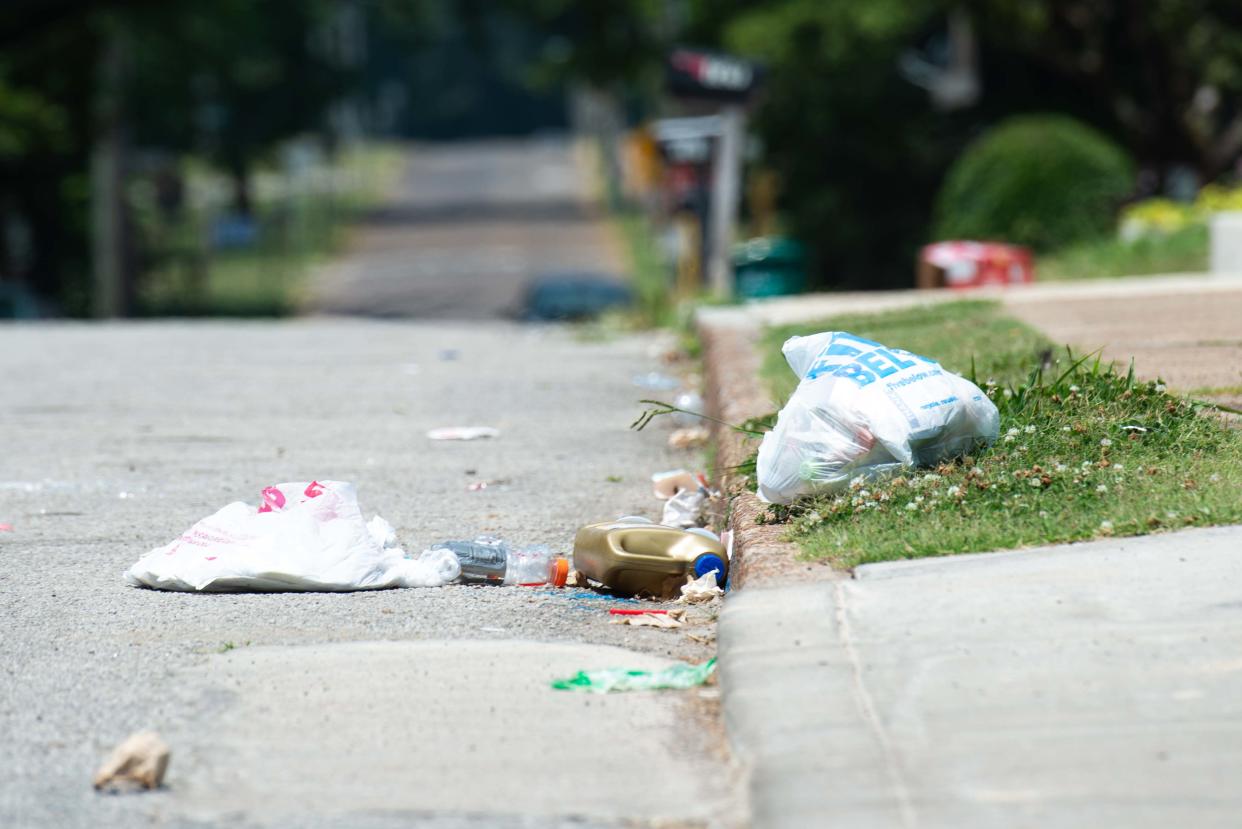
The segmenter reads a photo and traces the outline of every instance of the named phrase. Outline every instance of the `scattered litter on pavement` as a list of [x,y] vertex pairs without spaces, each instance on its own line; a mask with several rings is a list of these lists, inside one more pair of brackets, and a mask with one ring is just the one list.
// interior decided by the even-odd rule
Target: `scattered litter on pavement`
[[710,434],[706,427],[695,426],[676,429],[668,437],[668,447],[675,449],[692,449],[704,446],[708,441]]
[[15,527],[10,523],[0,523],[0,532],[13,532]]
[[439,587],[456,579],[461,569],[451,551],[411,560],[398,545],[393,527],[378,516],[365,523],[353,484],[337,481],[280,483],[262,490],[259,507],[237,501],[201,520],[167,545],[151,551],[127,570],[124,577],[131,586],[180,591],[346,591],[403,587]]
[[702,473],[693,473],[685,469],[677,469],[655,473],[651,476],[654,496],[664,501],[671,498],[683,490],[694,489],[700,486],[707,486],[706,480]]
[[580,671],[573,677],[552,682],[552,689],[585,691],[595,693],[665,689],[686,689],[704,684],[715,670],[716,658],[700,664],[678,663],[659,671],[630,670],[615,668],[592,671]]
[[693,489],[683,490],[665,502],[661,521],[663,525],[687,529],[699,526],[703,523],[702,516],[709,493],[706,487],[699,486]]
[[927,465],[971,452],[998,439],[999,411],[977,385],[944,369],[936,361],[837,330],[804,337],[790,337],[781,348],[788,363],[800,380],[772,430],[764,435],[758,454],[757,473],[760,497],[767,502],[785,504],[810,493],[842,490],[853,482],[908,466]]
[[443,427],[432,429],[426,433],[427,438],[438,441],[466,441],[499,437],[500,431],[492,427],[480,426],[458,426],[456,427]]
[[672,413],[672,419],[678,426],[692,426],[700,423],[705,412],[704,400],[698,392],[689,391],[680,393],[674,398],[673,405],[677,410]]
[[681,596],[677,602],[689,604],[696,604],[709,602],[723,595],[717,571],[711,571],[689,581],[680,588]]
[[611,624],[619,624],[633,626],[644,626],[665,629],[677,629],[683,626],[681,614],[685,612],[670,612],[666,611],[662,613],[647,613],[629,614],[615,617],[611,620]]
[[170,760],[170,750],[155,731],[142,731],[131,735],[116,747],[95,774],[93,783],[95,790],[105,790],[110,793],[124,793],[158,788],[161,784]]
[[477,584],[534,587],[548,585],[563,587],[567,581],[570,568],[568,559],[554,555],[546,544],[524,547],[511,546],[504,540],[489,536],[480,536],[472,540],[451,540],[439,542],[423,552],[420,557],[436,557],[445,553],[455,557],[460,566],[459,581],[468,584]]
[[698,528],[687,530],[655,524],[643,518],[629,517],[615,521],[589,525],[580,528],[575,538],[573,556],[575,567],[588,578],[624,594],[672,598],[678,596],[688,574],[697,577],[717,570],[721,584],[728,572],[724,548],[716,536],[709,531]]
[[482,491],[491,488],[505,486],[510,483],[509,479],[495,479],[491,480],[477,481],[469,483],[466,487],[467,491]]
[[679,388],[682,384],[677,378],[654,371],[644,374],[633,375],[632,381],[635,386],[653,391],[671,391]]

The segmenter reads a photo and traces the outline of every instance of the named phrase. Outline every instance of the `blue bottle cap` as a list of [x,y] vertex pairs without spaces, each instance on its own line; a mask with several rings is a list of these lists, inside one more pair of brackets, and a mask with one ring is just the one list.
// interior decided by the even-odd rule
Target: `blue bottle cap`
[[696,578],[701,577],[705,574],[714,571],[716,572],[717,581],[719,586],[723,587],[725,582],[726,567],[724,562],[719,555],[711,553],[706,553],[696,558],[693,565],[694,569],[694,574]]

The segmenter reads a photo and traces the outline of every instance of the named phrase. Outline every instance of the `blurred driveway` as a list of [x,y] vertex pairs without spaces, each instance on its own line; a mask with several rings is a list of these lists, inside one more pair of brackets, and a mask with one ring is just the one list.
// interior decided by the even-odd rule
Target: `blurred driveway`
[[307,306],[310,311],[388,317],[474,319],[513,315],[519,307],[525,283],[534,275],[569,270],[618,275],[623,271],[623,252],[601,212],[590,203],[568,138],[547,137],[412,146],[407,166],[391,202],[365,220],[352,237],[349,257],[322,270],[314,281]]

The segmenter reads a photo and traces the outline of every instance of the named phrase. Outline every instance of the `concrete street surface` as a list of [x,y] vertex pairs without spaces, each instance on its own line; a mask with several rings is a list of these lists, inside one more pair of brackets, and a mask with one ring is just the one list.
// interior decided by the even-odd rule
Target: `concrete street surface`
[[[13,325],[0,328],[0,435],[0,520],[13,528],[0,533],[0,724],[8,760],[0,786],[0,827],[260,826],[500,826],[733,825],[738,814],[733,775],[714,716],[714,689],[598,696],[550,690],[549,683],[586,667],[650,667],[709,658],[715,649],[674,632],[609,625],[610,601],[584,590],[450,587],[341,594],[193,595],[131,589],[120,576],[134,560],[232,500],[252,502],[268,483],[326,478],[356,482],[363,510],[387,517],[408,549],[485,532],[566,552],[579,525],[628,513],[657,515],[648,475],[696,459],[667,449],[663,431],[629,432],[643,392],[629,378],[661,367],[650,336],[587,342],[571,328],[522,326],[501,320],[432,323],[323,318],[287,321]],[[114,744],[144,726],[160,730],[173,750],[165,790],[116,798],[91,791],[91,774]],[[494,425],[501,437],[468,443],[429,442],[426,430],[451,425]],[[537,263],[544,249],[537,239],[519,257]],[[430,290],[423,273],[410,270],[411,288]],[[421,254],[413,242],[400,256],[415,263]],[[507,482],[468,492],[471,481]],[[545,198],[564,201],[574,194],[565,188]],[[400,233],[389,227],[388,244],[401,247]]]
[[1226,527],[1012,552],[868,565],[857,569],[856,578],[785,588],[752,588],[730,596],[719,620],[727,725],[754,771],[752,790],[755,827],[785,827],[1234,827],[1242,810],[1242,678],[1238,631],[1242,625],[1242,528]]

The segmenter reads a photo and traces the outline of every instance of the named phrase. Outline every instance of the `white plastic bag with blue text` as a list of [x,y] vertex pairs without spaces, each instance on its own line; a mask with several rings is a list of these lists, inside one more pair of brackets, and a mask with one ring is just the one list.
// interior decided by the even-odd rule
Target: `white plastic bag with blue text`
[[802,495],[842,490],[856,477],[870,478],[906,467],[932,465],[995,442],[999,429],[999,412],[977,385],[944,369],[936,361],[844,332],[826,332],[787,340],[781,351],[801,382],[779,414],[775,428],[764,436],[758,456],[757,471],[760,498],[771,503],[788,504]]

